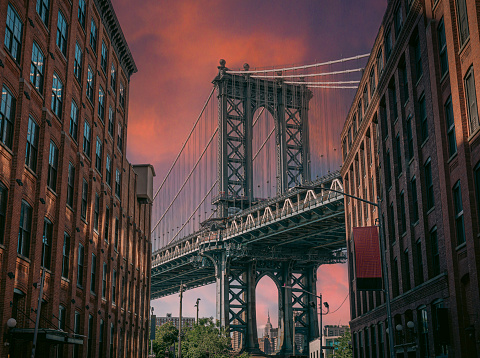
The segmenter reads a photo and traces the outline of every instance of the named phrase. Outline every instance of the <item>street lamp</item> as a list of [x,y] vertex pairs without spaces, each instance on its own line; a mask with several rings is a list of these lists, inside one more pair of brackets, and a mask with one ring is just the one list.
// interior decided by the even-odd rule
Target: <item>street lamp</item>
[[[154,333],[151,333],[150,339],[151,341],[151,352],[150,357],[155,357],[154,353],[153,352],[153,343],[152,334],[154,338]],[[155,323],[151,322],[150,327],[151,325],[150,329],[153,330],[156,325],[156,321]],[[154,308],[152,305],[151,310],[151,321],[154,316],[153,314],[154,312]]]
[[[388,273],[386,264],[385,249],[383,239],[383,234],[382,221],[380,212],[381,210],[380,201],[377,197],[378,203],[377,203],[348,194],[344,192],[329,188],[320,188],[323,190],[334,192],[351,198],[365,203],[373,206],[377,208],[378,216],[379,237],[382,265],[382,272],[384,280],[384,289],[386,305],[388,326],[393,327],[391,308],[390,299],[390,293],[388,277]],[[388,335],[390,348],[390,358],[395,358],[393,333]],[[298,188],[309,190],[314,190],[319,187],[313,186],[301,186]]]
[[186,286],[182,282],[180,285],[180,301],[179,316],[179,320],[178,339],[178,353],[177,357],[180,358],[181,358],[181,340],[182,320],[182,311],[183,295],[183,291]]
[[196,308],[196,322],[198,326],[199,320],[199,303],[201,299],[199,298],[197,298],[195,306]]

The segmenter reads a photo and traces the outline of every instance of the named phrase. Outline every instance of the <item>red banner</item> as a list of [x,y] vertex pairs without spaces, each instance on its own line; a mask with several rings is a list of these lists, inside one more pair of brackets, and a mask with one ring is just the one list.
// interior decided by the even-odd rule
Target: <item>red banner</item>
[[353,228],[353,235],[355,258],[355,274],[357,286],[357,290],[382,290],[382,273],[378,229],[375,225],[369,227],[357,227]]

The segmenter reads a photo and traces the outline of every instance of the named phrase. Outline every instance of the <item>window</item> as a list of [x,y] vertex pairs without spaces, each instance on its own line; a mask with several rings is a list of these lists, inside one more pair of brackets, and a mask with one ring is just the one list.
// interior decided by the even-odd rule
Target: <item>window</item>
[[[34,40],[32,50],[32,56],[30,74],[30,80],[33,85],[41,94],[43,93],[44,73],[44,68],[45,58],[43,53],[35,41]],[[37,5],[41,1],[38,0]]]
[[4,242],[5,229],[6,209],[8,193],[7,189],[0,182],[0,244],[3,244]]
[[91,270],[91,276],[90,289],[92,293],[95,293],[95,289],[96,285],[95,286],[96,276],[96,255],[92,253]]
[[121,176],[120,172],[117,168],[116,170],[116,178],[115,189],[115,193],[117,197],[120,197],[120,192]]
[[396,256],[393,261],[393,265],[392,270],[393,270],[392,275],[392,283],[393,293],[392,291],[393,297],[395,297],[399,295],[399,284],[398,265],[398,261]]
[[396,38],[398,38],[402,27],[403,25],[403,19],[402,10],[401,6],[398,6],[395,11],[394,16],[394,20],[395,32]]
[[387,62],[391,54],[392,48],[392,43],[391,32],[390,28],[388,28],[385,33],[385,49],[386,55],[385,53],[386,59]]
[[112,172],[111,174],[112,167],[111,169],[112,165],[111,160],[109,155],[107,155],[106,158],[106,178],[105,176],[106,184],[109,186],[111,186],[111,178]]
[[472,66],[467,73],[465,80],[465,87],[467,103],[468,113],[470,128],[470,134],[474,133],[479,127],[479,122],[478,109],[477,105],[475,84],[473,68]]
[[59,309],[58,325],[58,329],[64,331],[65,329],[66,312],[66,308],[60,304]]
[[119,236],[119,219],[117,218],[115,218],[115,236],[114,247],[116,251],[118,250]]
[[388,149],[387,152],[385,156],[385,180],[386,188],[387,190],[392,186],[391,171],[390,156],[390,152]]
[[51,108],[55,115],[60,119],[62,118],[62,114],[63,92],[63,84],[58,76],[55,72],[53,76],[52,93],[52,99]]
[[115,304],[116,304],[116,288],[117,274],[115,269],[113,269],[112,276],[112,303]]
[[31,229],[32,213],[32,209],[29,204],[22,200],[21,208],[19,229],[17,251],[17,253],[23,256],[28,258],[29,256],[30,241]]
[[397,165],[397,172],[398,170],[397,176],[399,176],[402,172],[402,162],[401,143],[400,135],[398,132],[395,140],[396,144],[396,153],[397,159],[396,157]]
[[25,164],[34,172],[36,172],[37,161],[38,145],[39,131],[39,127],[32,117],[29,117],[26,148]]
[[426,307],[422,307],[417,310],[418,323],[419,345],[418,349],[421,358],[429,358],[428,330],[428,320]]
[[75,165],[70,162],[69,161],[69,166],[67,184],[67,205],[69,205],[71,209],[72,207],[73,209],[74,195],[74,190],[75,170]]
[[65,231],[64,233],[63,253],[62,264],[62,277],[67,278],[68,280],[69,268],[70,248],[70,237]]
[[99,196],[96,192],[95,194],[94,211],[94,231],[95,229],[98,233],[99,221]]
[[115,92],[116,88],[116,71],[115,66],[112,62],[111,69],[111,75],[110,82],[112,90]]
[[96,142],[96,154],[95,167],[97,171],[101,174],[102,172],[102,143],[98,136]]
[[42,266],[46,268],[46,269],[50,270],[51,266],[51,257],[52,241],[53,229],[53,225],[46,217],[44,220],[44,226],[42,242],[41,267]]
[[391,109],[390,110],[392,121],[393,122],[394,122],[399,119],[398,118],[398,114],[397,97],[396,92],[395,81],[393,80],[389,87],[389,93]]
[[403,274],[404,292],[409,291],[411,288],[411,284],[410,280],[411,280],[410,276],[409,257],[409,252],[407,248],[404,252],[404,261],[403,265],[404,267]]
[[[74,324],[73,331],[74,335],[76,335],[80,333],[80,322],[81,316],[79,312],[75,311],[74,316]],[[73,347],[73,358],[79,358],[79,349],[78,345],[74,344]]]
[[400,194],[400,213],[401,211],[400,232],[403,234],[405,234],[407,229],[407,222],[405,204],[405,197],[404,192],[403,190]]
[[439,253],[438,240],[436,227],[434,227],[430,232],[429,234],[430,242],[432,257],[432,277],[433,277],[437,276],[440,272],[440,266]]
[[58,165],[58,149],[54,143],[53,141],[50,142],[49,161],[47,182],[47,186],[55,192],[56,190],[57,177]]
[[421,77],[423,76],[422,60],[421,53],[420,40],[418,36],[419,35],[417,35],[414,41],[413,47],[414,47],[415,70],[416,78],[417,83]]
[[98,357],[104,357],[103,351],[104,331],[104,323],[103,319],[100,319],[100,325],[98,343],[99,343],[98,347],[99,351]]
[[91,24],[90,40],[90,44],[95,54],[97,51],[97,40],[98,32],[96,24],[93,18],[92,17]]
[[453,196],[454,206],[455,222],[457,241],[457,246],[465,242],[465,233],[464,224],[463,209],[460,180],[457,182],[453,188]]
[[393,202],[389,204],[388,211],[388,228],[390,239],[390,243],[392,246],[394,242],[395,244],[396,239],[395,234],[395,227],[394,223],[395,223],[394,209]]
[[57,28],[57,33],[56,42],[57,46],[63,54],[65,56],[66,56],[67,44],[67,37],[68,27],[67,23],[63,14],[59,11],[58,15]]
[[78,43],[77,42],[75,48],[74,67],[74,74],[76,79],[80,82],[81,82],[82,68],[83,58],[83,54],[81,49]]
[[112,107],[110,105],[109,107],[109,116],[108,127],[108,131],[109,135],[113,138],[114,132],[114,111]]
[[[434,336],[434,341],[435,357],[448,357],[448,340],[449,336],[448,331],[448,325],[444,323],[448,323],[448,317],[447,308],[444,308],[444,303],[442,299],[435,301],[432,305],[432,313]],[[444,332],[446,328],[447,332]]]
[[49,0],[38,0],[36,4],[36,10],[42,21],[45,25],[46,26],[48,27],[49,7]]
[[79,242],[78,251],[77,270],[77,286],[83,287],[83,283],[84,263],[84,246],[80,243]]
[[81,25],[82,28],[85,29],[86,21],[86,5],[85,0],[79,0],[78,15],[78,20]]
[[425,178],[426,187],[427,211],[433,208],[434,206],[434,201],[433,182],[432,177],[431,162],[430,157],[425,164],[424,166]]
[[88,66],[87,77],[86,95],[89,100],[93,103],[93,95],[94,79],[94,75],[93,71],[90,66]]
[[453,114],[453,109],[451,97],[450,95],[444,107],[445,109],[446,124],[447,130],[447,136],[448,152],[450,157],[456,153],[457,149],[456,141],[455,126]]
[[376,85],[375,80],[376,82],[375,73],[375,69],[373,66],[370,72],[370,76],[369,80],[370,86],[370,96],[372,99],[375,91]]
[[115,324],[111,323],[110,332],[110,358],[113,358],[114,356],[114,325]]
[[93,351],[92,353],[93,347],[93,321],[94,319],[92,315],[90,314],[89,313],[88,323],[88,327],[87,346],[87,358],[92,358],[93,356]]
[[15,114],[15,99],[7,87],[3,86],[2,89],[2,98],[0,110],[0,141],[5,144],[8,148],[12,149],[13,131],[13,125]]
[[458,0],[456,1],[457,5],[458,23],[459,30],[460,46],[463,46],[469,37],[469,28],[467,12],[466,5],[466,1],[464,0]]
[[88,188],[88,184],[86,180],[84,178],[83,180],[82,192],[81,211],[81,218],[85,220],[86,220],[87,210],[87,204]]
[[103,124],[104,121],[105,115],[105,97],[104,92],[102,87],[100,85],[99,90],[99,97],[98,110],[98,114]]
[[412,220],[411,220],[413,224],[417,222],[419,219],[418,197],[417,190],[416,181],[416,177],[414,176],[411,180],[410,185],[411,185],[412,205]]
[[87,157],[90,157],[91,149],[91,130],[90,126],[87,121],[85,121],[84,126],[84,135],[83,146],[83,150]]
[[426,106],[425,95],[423,95],[420,100],[419,103],[419,114],[421,122],[421,143],[425,142],[428,138],[428,123],[427,119]]
[[121,107],[124,108],[125,106],[125,90],[122,82],[120,82],[120,97],[119,99]]
[[480,162],[475,166],[474,171],[475,191],[476,196],[477,208],[477,217],[480,217]]
[[21,45],[21,41],[23,28],[23,24],[19,16],[11,4],[8,4],[6,24],[5,38],[4,42],[5,46],[8,50],[15,61],[19,63],[20,59]]
[[102,40],[101,58],[101,67],[104,73],[106,73],[107,69],[107,48],[104,41]]
[[122,151],[123,143],[122,127],[121,123],[118,123],[117,143],[117,146],[120,151]]
[[409,161],[413,158],[414,154],[413,132],[412,127],[412,117],[411,115],[407,118],[406,125],[407,142],[408,154],[408,159]]
[[381,49],[380,49],[377,55],[377,71],[379,79],[383,71],[383,54]]
[[442,77],[447,73],[448,69],[448,57],[446,43],[446,37],[445,32],[444,19],[442,18],[437,28],[438,41],[439,51],[440,61],[441,77]]
[[403,64],[403,67],[400,68],[402,80],[403,80],[403,105],[404,105],[408,102],[409,98],[408,78],[406,64]]
[[78,112],[79,114],[78,108],[74,100],[72,100],[71,109],[70,123],[69,132],[70,136],[76,141],[77,141],[78,127]]
[[418,239],[415,246],[416,250],[416,259],[417,257],[416,264],[416,272],[415,272],[417,280],[417,285],[419,285],[424,282],[423,266],[422,249],[422,244],[420,239]]
[[107,276],[107,263],[104,262],[103,265],[102,282],[102,298],[104,299],[106,298]]
[[109,229],[110,211],[108,206],[107,206],[105,211],[105,215],[104,232],[104,239],[107,244],[108,244],[109,240]]

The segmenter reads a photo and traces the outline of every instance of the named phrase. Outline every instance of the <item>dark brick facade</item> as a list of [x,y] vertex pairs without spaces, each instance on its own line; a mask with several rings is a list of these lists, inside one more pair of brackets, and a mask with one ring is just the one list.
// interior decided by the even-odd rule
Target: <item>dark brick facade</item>
[[[374,201],[380,197],[391,298],[392,313],[395,330],[395,352],[397,357],[429,357],[433,356],[476,357],[480,354],[480,308],[479,283],[480,249],[478,242],[480,231],[480,128],[477,103],[480,93],[480,1],[470,0],[393,0],[389,2],[356,96],[342,132],[344,160],[342,175],[346,192]],[[357,291],[353,269],[354,261],[351,227],[373,225],[380,215],[370,207],[345,199],[349,267],[352,339],[355,357],[384,357],[388,352],[387,321],[383,293]],[[377,56],[381,50],[383,59],[380,65]],[[363,119],[359,119],[359,102]],[[391,37],[391,51],[389,47],[388,33]],[[368,87],[366,98],[363,90]],[[371,72],[376,73],[373,82]],[[372,81],[376,88],[371,91]]]
[[[136,68],[110,0],[85,0],[84,26],[79,19],[79,1],[45,0],[30,1],[0,0],[0,81],[3,102],[10,93],[14,100],[14,109],[11,113],[13,128],[10,132],[5,126],[7,112],[2,103],[0,146],[0,187],[5,208],[0,211],[0,357],[31,357],[31,336],[23,341],[19,332],[34,328],[39,292],[39,285],[42,269],[42,239],[46,227],[45,263],[46,273],[40,328],[64,330],[71,338],[74,329],[84,343],[75,350],[73,344],[48,344],[40,339],[37,351],[41,357],[146,357],[148,347],[148,331],[151,247],[150,238],[151,203],[138,195],[137,186],[144,179],[126,159],[129,81]],[[31,75],[34,42],[43,54],[43,79],[35,87],[36,77]],[[63,85],[58,106],[52,105],[54,76],[58,77]],[[72,135],[71,114],[72,100],[78,109],[77,135]],[[90,156],[85,153],[84,122],[90,125]],[[11,36],[12,13],[22,27],[18,37]],[[93,100],[87,97],[88,67],[93,75]],[[76,46],[82,51],[81,70],[74,73]],[[25,249],[19,248],[21,221],[30,233],[24,235]],[[36,123],[38,140],[27,140],[33,133],[29,128],[29,118]],[[84,181],[89,189],[85,192],[86,216],[82,215],[82,198]],[[6,323],[12,316],[18,321],[15,330],[8,329]],[[60,12],[66,23],[66,31],[58,30]],[[22,206],[31,208],[31,219],[21,215]],[[83,270],[78,267],[80,244],[83,248]],[[93,21],[97,30],[96,45],[91,36]],[[111,183],[107,183],[107,155],[110,166]],[[56,162],[50,149],[53,144],[58,149]],[[100,108],[100,89],[103,93],[104,112]],[[4,133],[12,133],[13,139],[10,144]],[[11,38],[19,42],[19,46],[11,46]],[[64,245],[65,236],[69,236],[69,245]],[[91,270],[94,254],[96,270]],[[102,148],[97,159],[96,154],[100,143]]]

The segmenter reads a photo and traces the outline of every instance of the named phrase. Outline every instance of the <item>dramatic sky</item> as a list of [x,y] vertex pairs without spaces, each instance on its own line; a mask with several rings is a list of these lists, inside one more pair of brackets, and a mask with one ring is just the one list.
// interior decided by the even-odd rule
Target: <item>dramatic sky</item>
[[[239,68],[247,61],[251,67],[280,66],[286,64],[308,64],[368,53],[373,43],[388,0],[299,0],[295,1],[271,0],[222,0],[188,0],[112,0],[115,10],[139,71],[132,76],[130,86],[128,136],[128,158],[131,163],[152,163],[157,173],[156,184],[163,178],[212,88],[211,80],[216,76],[219,58],[225,58],[229,68]],[[319,271],[318,289],[329,303],[332,311],[338,308],[348,293],[346,265],[323,266]],[[263,327],[269,309],[273,325],[277,326],[277,298],[272,280],[263,278],[257,289],[257,317],[259,327]],[[200,316],[215,316],[215,286],[208,286],[203,288],[185,292],[184,315],[194,317],[196,297],[201,297]],[[178,316],[178,294],[153,302],[155,314],[163,316],[168,312]],[[348,300],[337,312],[324,317],[324,324],[347,324],[349,320]]]

